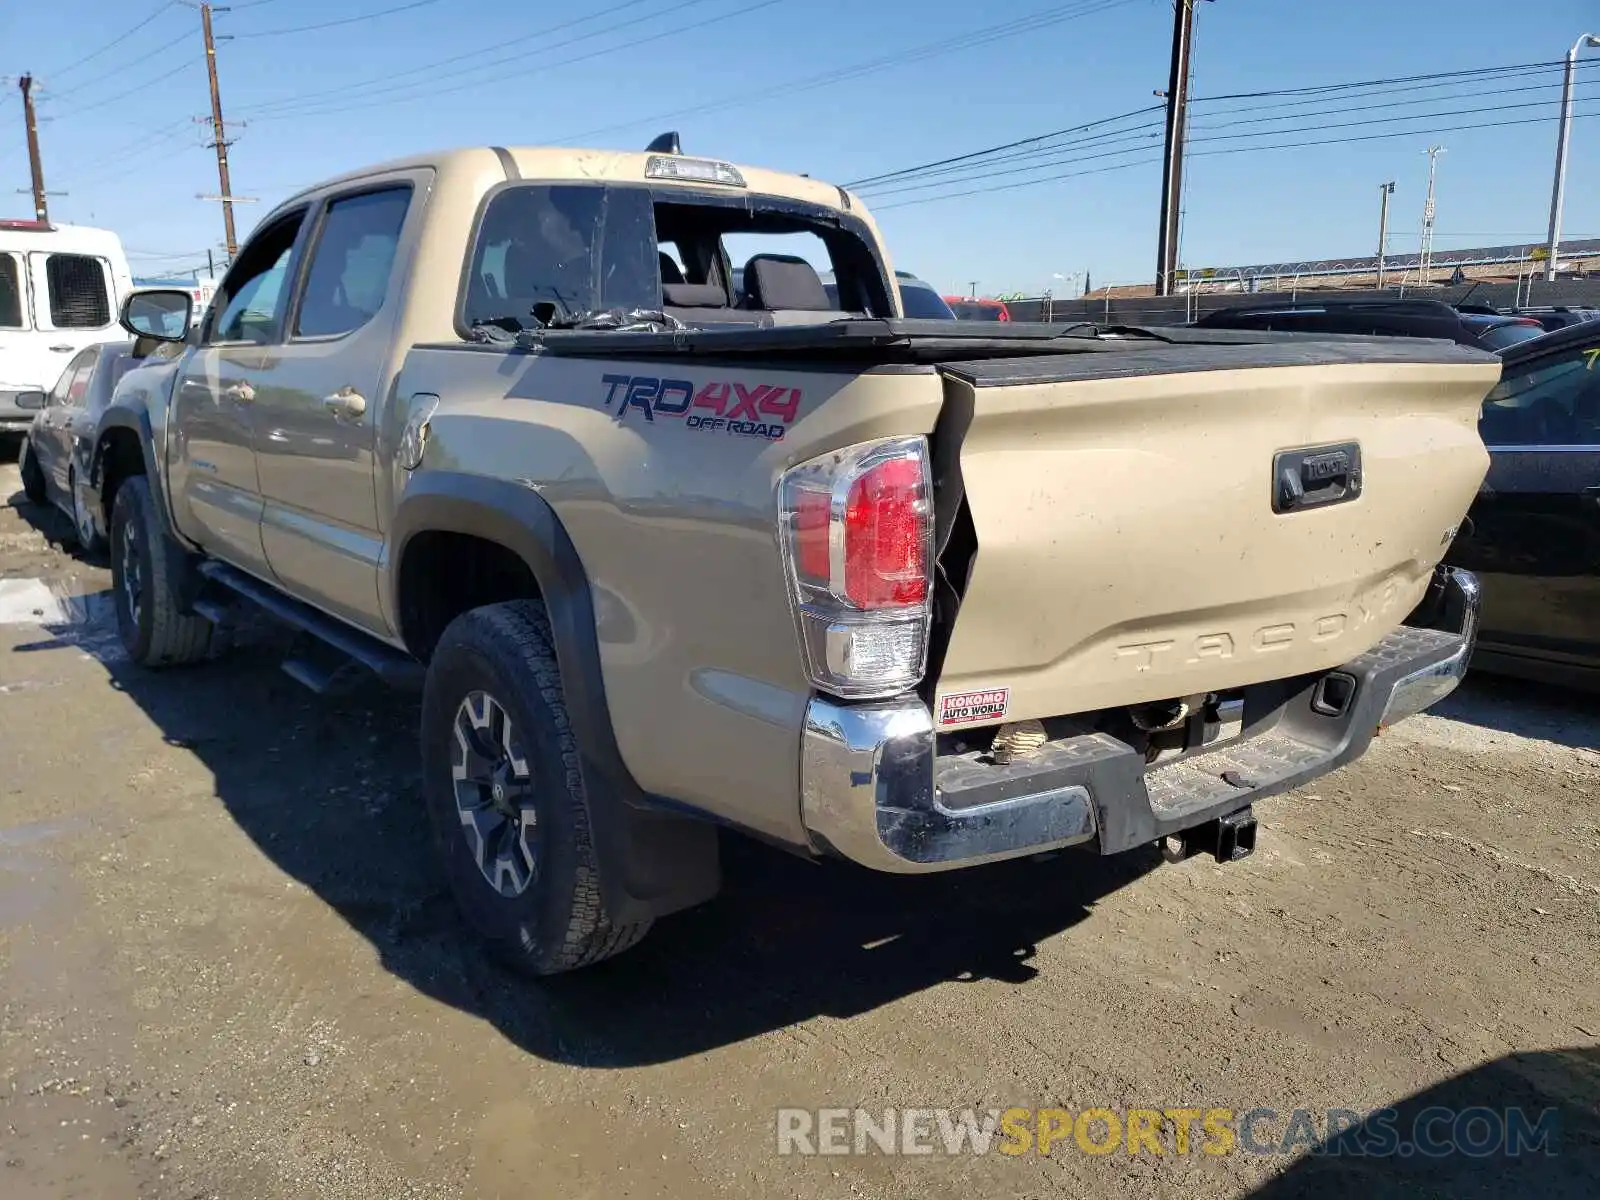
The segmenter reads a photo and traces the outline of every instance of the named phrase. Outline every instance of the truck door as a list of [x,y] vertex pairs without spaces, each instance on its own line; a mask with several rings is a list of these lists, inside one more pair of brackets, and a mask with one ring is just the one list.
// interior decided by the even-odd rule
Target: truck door
[[1490,470],[1471,513],[1471,529],[1459,541],[1450,559],[1478,573],[1483,589],[1480,642],[1487,654],[1525,660],[1525,667],[1600,666],[1600,328],[1593,338],[1511,366],[1485,403],[1480,431],[1491,456]]
[[170,486],[178,528],[212,552],[262,577],[271,578],[261,539],[262,502],[252,437],[257,391],[252,377],[283,327],[298,257],[297,249],[306,213],[302,210],[278,219],[251,238],[228,274],[195,349],[185,359],[174,387],[169,446]]
[[400,307],[397,264],[413,190],[410,180],[397,180],[331,196],[314,219],[307,242],[308,260],[284,337],[252,369],[257,460],[263,501],[262,541],[269,564],[281,584],[294,595],[376,633],[388,633],[378,598],[378,565],[383,546],[375,494],[375,433],[385,397]]

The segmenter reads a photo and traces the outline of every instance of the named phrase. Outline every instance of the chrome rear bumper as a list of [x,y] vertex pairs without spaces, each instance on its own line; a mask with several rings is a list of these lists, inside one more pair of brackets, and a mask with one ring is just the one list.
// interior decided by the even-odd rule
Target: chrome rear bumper
[[[899,873],[947,870],[1096,840],[1102,853],[1119,852],[1239,810],[1259,798],[1295,787],[1360,755],[1380,729],[1435,704],[1455,688],[1467,667],[1477,630],[1478,584],[1470,572],[1441,567],[1422,606],[1373,650],[1326,674],[1245,688],[1243,738],[1152,770],[1135,748],[1103,732],[1053,740],[1024,761],[1001,767],[978,755],[940,755],[932,715],[917,696],[853,705],[815,696],[807,707],[801,754],[802,816],[816,848],[874,869]],[[1329,676],[1341,676],[1343,705],[1330,713],[1324,686]]]

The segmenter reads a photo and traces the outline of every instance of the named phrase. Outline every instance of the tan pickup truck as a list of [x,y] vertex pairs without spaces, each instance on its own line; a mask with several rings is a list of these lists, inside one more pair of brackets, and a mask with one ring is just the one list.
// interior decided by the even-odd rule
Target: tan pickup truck
[[689,157],[670,145],[642,153],[486,148],[417,157],[352,173],[295,195],[263,219],[194,329],[186,291],[132,296],[122,318],[145,346],[171,345],[123,380],[98,435],[90,497],[108,516],[119,626],[130,655],[150,667],[204,659],[245,607],[264,608],[312,636],[285,669],[320,690],[366,673],[421,688],[425,792],[441,862],[469,924],[512,961],[537,974],[575,968],[632,945],[659,915],[706,899],[718,888],[717,825],[885,872],[942,870],[1080,844],[1107,854],[1159,842],[1171,856],[1243,857],[1255,843],[1251,804],[1360,755],[1378,729],[1444,696],[1464,670],[1475,629],[1475,581],[1437,566],[1486,470],[1475,421],[1498,361],[1450,343],[1197,330],[993,325],[900,319],[893,267],[860,200],[822,181]]

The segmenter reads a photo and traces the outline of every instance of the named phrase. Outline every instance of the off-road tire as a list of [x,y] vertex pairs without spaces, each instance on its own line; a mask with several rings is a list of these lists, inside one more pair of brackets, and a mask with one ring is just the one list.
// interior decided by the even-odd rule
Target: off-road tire
[[[144,475],[127,477],[116,491],[112,515],[110,545],[114,603],[120,639],[129,656],[141,666],[156,667],[193,663],[208,657],[213,629],[208,619],[181,610],[177,584],[188,566],[183,560],[183,551],[166,532]],[[137,562],[139,601],[135,610],[129,587],[130,538],[132,559]]]
[[47,482],[43,470],[31,448],[31,439],[25,436],[20,443],[19,452],[19,466],[25,496],[32,504],[43,505],[48,503],[49,496]]
[[[652,922],[611,925],[602,903],[600,866],[593,846],[585,787],[544,605],[536,601],[513,601],[470,610],[448,625],[432,655],[424,690],[421,728],[425,796],[440,862],[463,917],[499,960],[521,973],[544,976],[590,965],[632,947],[646,934]],[[452,772],[456,752],[455,725],[462,706],[474,692],[493,697],[518,733],[529,769],[534,835],[530,851],[534,869],[524,892],[505,896],[487,881],[465,832]]]
[[[89,557],[98,558],[104,555],[107,549],[107,540],[96,528],[92,517],[81,510],[76,468],[69,470],[68,491],[72,507],[72,518],[75,536],[82,552]],[[90,532],[85,533],[84,526],[87,521]]]

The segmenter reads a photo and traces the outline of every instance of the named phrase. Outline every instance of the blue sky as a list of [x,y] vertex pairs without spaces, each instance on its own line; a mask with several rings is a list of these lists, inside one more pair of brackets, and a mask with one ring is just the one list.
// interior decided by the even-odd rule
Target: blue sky
[[[1171,0],[1018,0],[988,5],[935,0],[557,0],[531,6],[431,0],[242,0],[216,18],[225,116],[240,123],[232,153],[234,193],[262,200],[239,209],[241,234],[293,188],[353,166],[443,145],[566,142],[636,147],[664,128],[680,128],[686,151],[847,181],[1156,105],[1168,71]],[[1546,73],[1426,92],[1429,117],[1367,127],[1398,94],[1289,103],[1280,98],[1195,105],[1182,256],[1193,267],[1372,253],[1379,181],[1395,179],[1390,250],[1416,250],[1431,140],[1448,147],[1439,164],[1437,248],[1543,238],[1548,212],[1560,75]],[[218,205],[195,197],[218,190],[214,156],[203,147],[209,103],[197,10],[161,0],[55,0],[0,10],[0,212],[29,215],[27,163],[14,77],[31,70],[38,81],[45,165],[54,218],[116,228],[143,274],[199,264],[223,236]],[[1585,29],[1600,32],[1600,0],[1206,0],[1200,10],[1193,71],[1197,97],[1557,60]],[[1096,285],[1152,278],[1160,178],[1159,139],[1137,134],[1098,142],[1122,154],[1079,149],[1060,180],[934,202],[887,206],[940,190],[870,197],[897,263],[950,290],[1038,292],[1088,269]],[[1600,49],[1578,86],[1564,231],[1569,238],[1600,234]],[[1398,131],[1402,136],[1301,148],[1203,154],[1241,143],[1198,139],[1254,117],[1252,146],[1270,128],[1296,129],[1277,143]],[[1023,177],[973,173],[972,186],[998,187]],[[1536,123],[1447,130],[1512,118]]]

